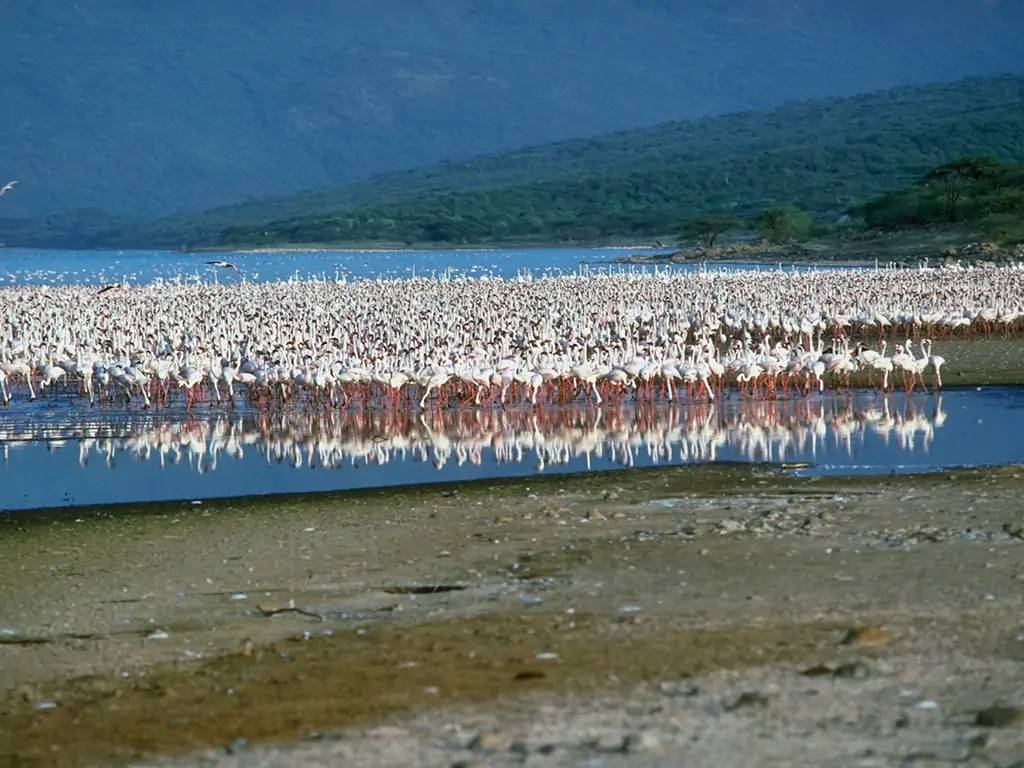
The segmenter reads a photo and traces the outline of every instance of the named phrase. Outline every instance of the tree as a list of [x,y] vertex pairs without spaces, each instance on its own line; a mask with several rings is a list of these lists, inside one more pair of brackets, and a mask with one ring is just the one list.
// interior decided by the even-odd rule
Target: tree
[[683,237],[696,239],[705,250],[713,247],[718,237],[735,227],[738,223],[735,218],[727,214],[715,213],[706,213],[690,218],[684,225],[681,233]]
[[1024,240],[1024,222],[1014,214],[1008,213],[990,213],[981,220],[983,230],[988,238],[994,241],[1002,243],[1013,243]]
[[920,226],[940,219],[944,216],[934,196],[917,187],[883,193],[865,202],[859,208],[869,228],[891,229],[904,226]]
[[812,224],[811,216],[806,212],[792,207],[784,206],[766,209],[756,218],[754,223],[763,238],[774,243],[778,243],[805,238],[808,234]]
[[992,206],[994,212],[1015,215],[1022,222],[1024,222],[1024,185],[1020,186],[1022,187],[1009,189],[1004,191],[993,201]]
[[998,159],[986,156],[961,158],[933,169],[923,178],[925,183],[939,190],[942,202],[942,207],[949,222],[956,221],[960,200],[968,186],[978,181],[997,179],[1003,174],[1004,168]]

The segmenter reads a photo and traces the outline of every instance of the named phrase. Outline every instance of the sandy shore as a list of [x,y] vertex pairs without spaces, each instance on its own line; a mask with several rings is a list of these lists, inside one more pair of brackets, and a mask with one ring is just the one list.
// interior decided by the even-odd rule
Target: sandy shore
[[[947,362],[942,372],[944,386],[970,386],[1003,385],[1024,386],[1024,339],[1019,337],[1007,338],[995,334],[989,337],[957,338],[934,338],[934,352],[944,356]],[[925,379],[929,388],[934,384],[930,373]],[[888,354],[893,354],[893,344],[890,340]],[[869,339],[868,346],[878,346]],[[866,380],[860,380],[859,384],[866,385]]]
[[1024,471],[1019,467],[893,478],[795,478],[768,466],[681,468],[314,496],[6,515],[1,517],[0,606],[0,765],[176,764],[273,765],[730,765],[758,764],[861,765],[1012,765],[1024,755]]

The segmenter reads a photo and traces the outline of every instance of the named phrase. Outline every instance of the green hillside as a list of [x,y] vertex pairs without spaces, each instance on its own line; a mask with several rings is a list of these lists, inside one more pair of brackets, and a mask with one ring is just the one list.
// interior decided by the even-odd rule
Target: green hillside
[[877,230],[911,229],[926,226],[946,226],[966,223],[974,231],[981,231],[989,241],[1008,244],[1024,241],[1024,164],[1006,164],[996,157],[963,157],[933,169],[912,185],[884,193],[867,201],[858,210],[868,227]]
[[936,82],[1019,70],[1024,7],[1019,0],[944,0],[938,13],[935,0],[863,0],[851,3],[823,3],[819,0],[589,0],[446,0],[437,4],[404,0],[284,2],[277,0],[179,0],[142,3],[116,0],[10,0],[0,3],[0,70],[3,74],[0,176],[21,181],[18,194],[5,197],[0,216],[24,219],[92,207],[114,215],[152,218],[362,181],[372,175],[662,122],[765,108],[790,100],[853,94],[897,85]]
[[847,98],[790,103],[775,109],[671,123],[433,166],[417,171],[388,174],[345,187],[173,217],[140,225],[97,219],[96,230],[88,233],[90,244],[147,245],[261,245],[295,243],[417,242],[452,243],[584,241],[653,236],[676,232],[684,221],[700,211],[717,211],[748,219],[770,206],[784,205],[807,209],[817,220],[831,221],[872,196],[910,184],[938,165],[963,156],[991,155],[1010,163],[1024,161],[1024,76],[1005,76],[918,87],[906,87]]

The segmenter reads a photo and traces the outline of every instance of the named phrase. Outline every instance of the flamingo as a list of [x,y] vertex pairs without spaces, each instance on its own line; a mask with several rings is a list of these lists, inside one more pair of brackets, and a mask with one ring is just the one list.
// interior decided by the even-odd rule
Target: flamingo
[[926,339],[921,342],[923,352],[929,363],[932,366],[934,375],[934,386],[937,390],[942,388],[941,372],[941,368],[946,362],[945,358],[941,356],[932,354],[932,339]]
[[[898,368],[907,388],[925,381],[911,341],[889,358],[886,335],[929,336],[922,352],[941,383],[930,341],[939,335],[968,337],[976,331],[1018,333],[1024,304],[1024,265],[997,267],[760,272],[736,270],[646,274],[615,271],[558,276],[523,276],[513,279],[436,277],[411,279],[246,281],[228,285],[172,280],[149,284],[10,286],[0,288],[0,301],[8,310],[0,321],[0,368],[5,376],[0,399],[14,401],[25,387],[34,398],[36,381],[46,379],[46,390],[106,400],[114,391],[131,402],[216,399],[226,391],[231,405],[235,380],[245,385],[255,408],[283,409],[313,401],[332,409],[357,403],[397,410],[425,402],[453,381],[463,406],[485,408],[510,401],[564,403],[580,396],[599,405],[606,394],[633,391],[633,400],[716,399],[727,387],[738,387],[745,395],[769,398],[793,384],[805,390],[849,386],[855,371],[865,370],[869,384],[880,373],[887,391]],[[443,371],[450,379],[430,388],[430,377]],[[881,347],[866,349],[864,340],[878,335]],[[46,365],[65,371],[46,376]],[[826,333],[833,338],[832,348],[824,350]]]

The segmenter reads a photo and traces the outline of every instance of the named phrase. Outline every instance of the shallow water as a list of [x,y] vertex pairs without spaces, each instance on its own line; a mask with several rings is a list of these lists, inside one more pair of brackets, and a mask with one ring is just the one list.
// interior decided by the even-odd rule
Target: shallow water
[[[458,275],[512,277],[525,270],[535,275],[575,272],[584,264],[607,268],[615,258],[637,253],[658,253],[655,249],[638,246],[622,248],[461,249],[457,250],[343,250],[188,253],[177,251],[91,251],[0,249],[0,285],[147,283],[160,279],[171,280],[236,282],[240,280],[265,281],[299,278],[346,278],[403,277],[440,274],[448,271]],[[208,260],[225,260],[238,265],[241,274],[207,265]],[[754,264],[730,264],[731,268],[773,269],[778,265]],[[698,264],[670,265],[671,270],[688,271],[704,268]],[[616,269],[642,270],[644,267],[615,265]]]
[[57,402],[15,405],[0,413],[0,509],[333,490],[404,484],[701,462],[776,462],[803,474],[912,472],[954,467],[1024,462],[1024,387],[959,388],[936,394],[882,396],[872,391],[778,401],[746,401],[733,398],[716,404],[634,405],[529,409],[427,411],[422,413],[352,411],[328,415],[292,411],[271,415],[245,410],[110,412]]

